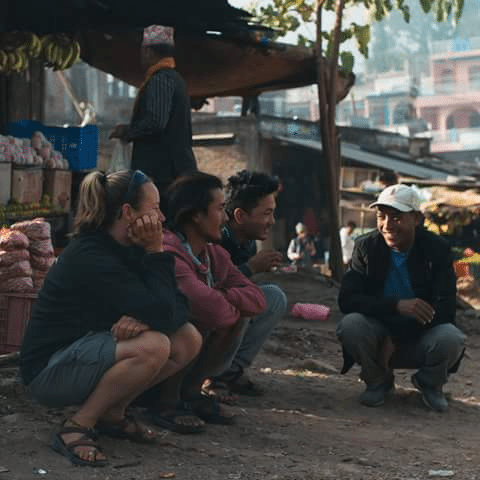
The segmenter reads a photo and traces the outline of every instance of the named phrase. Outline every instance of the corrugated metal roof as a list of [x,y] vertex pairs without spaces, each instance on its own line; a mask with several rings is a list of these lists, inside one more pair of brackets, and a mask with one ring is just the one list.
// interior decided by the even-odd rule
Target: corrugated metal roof
[[[341,156],[360,163],[394,171],[400,174],[413,176],[418,178],[446,180],[448,175],[447,172],[430,167],[416,164],[412,161],[408,162],[388,155],[383,155],[363,150],[361,147],[347,142],[341,142]],[[313,140],[294,139],[281,136],[273,136],[273,138],[303,147],[322,151],[322,147],[321,142]]]

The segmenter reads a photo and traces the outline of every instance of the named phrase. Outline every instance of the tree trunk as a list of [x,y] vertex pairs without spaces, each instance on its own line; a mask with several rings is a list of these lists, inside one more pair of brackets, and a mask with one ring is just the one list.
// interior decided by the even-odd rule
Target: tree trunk
[[336,96],[339,34],[341,26],[341,18],[343,11],[343,0],[337,0],[336,23],[334,34],[334,45],[332,58],[327,61],[323,59],[322,50],[322,7],[325,0],[318,0],[317,5],[317,39],[316,44],[317,66],[317,78],[319,101],[320,121],[320,135],[326,165],[327,181],[327,207],[329,222],[329,234],[330,266],[333,278],[339,281],[343,275],[344,269],[339,234],[339,180],[340,158],[340,144],[336,127]]

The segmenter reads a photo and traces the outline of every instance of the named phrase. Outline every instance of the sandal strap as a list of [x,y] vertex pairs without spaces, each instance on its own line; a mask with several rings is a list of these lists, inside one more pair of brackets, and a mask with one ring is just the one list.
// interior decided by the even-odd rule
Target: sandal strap
[[[63,424],[59,432],[60,435],[63,435],[73,433],[81,433],[86,437],[92,440],[96,440],[98,437],[98,433],[94,428],[82,426],[76,422],[72,420],[68,419]],[[66,425],[67,422],[71,423],[73,425]]]
[[220,403],[215,397],[201,394],[191,398],[186,402],[189,404],[192,411],[195,412],[195,406],[198,405],[201,409],[201,405],[208,408],[211,408],[211,413],[215,414],[220,412]]
[[92,440],[85,436],[84,436],[76,440],[71,442],[67,442],[63,441],[65,445],[65,447],[71,451],[77,447],[90,447],[98,452],[103,453],[102,448]]
[[137,420],[137,419],[134,415],[126,413],[122,419],[116,422],[99,422],[97,426],[100,432],[113,437],[123,438],[127,438],[134,441],[144,443],[153,443],[156,438],[153,431],[146,425]]

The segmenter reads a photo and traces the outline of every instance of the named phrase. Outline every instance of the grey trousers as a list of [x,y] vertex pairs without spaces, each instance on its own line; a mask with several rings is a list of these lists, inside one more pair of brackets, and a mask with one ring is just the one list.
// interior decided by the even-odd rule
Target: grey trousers
[[287,307],[287,298],[285,294],[277,285],[271,284],[258,285],[265,297],[267,307],[264,313],[250,319],[249,324],[246,330],[241,343],[232,359],[231,366],[232,369],[244,369],[251,365],[255,357],[262,347],[265,341],[277,324],[280,318],[285,314]]
[[[418,369],[417,376],[421,383],[434,387],[443,385],[447,382],[449,373],[459,362],[464,352],[465,335],[453,324],[448,323],[434,326],[414,341],[397,345],[389,363],[389,368]],[[345,350],[361,367],[360,377],[368,384],[377,384],[384,383],[391,374],[391,370],[385,365],[383,352],[386,338],[390,335],[387,327],[379,320],[357,313],[352,313],[345,316],[337,326],[336,333]]]

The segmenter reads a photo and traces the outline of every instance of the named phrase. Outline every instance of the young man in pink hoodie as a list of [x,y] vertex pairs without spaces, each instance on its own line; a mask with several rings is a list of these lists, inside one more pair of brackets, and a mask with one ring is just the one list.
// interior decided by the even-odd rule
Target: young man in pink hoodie
[[[164,249],[175,256],[177,285],[189,301],[191,321],[203,335],[203,346],[198,356],[183,377],[179,374],[178,391],[182,401],[187,402],[193,413],[208,423],[233,424],[233,418],[216,399],[201,394],[201,388],[205,379],[224,371],[230,364],[242,340],[250,318],[265,312],[266,302],[261,289],[244,276],[232,262],[229,253],[218,244],[222,238],[222,226],[226,221],[222,183],[217,177],[202,172],[178,179],[169,190],[169,215],[171,232],[164,233]],[[163,402],[176,390],[170,381],[160,396]]]

